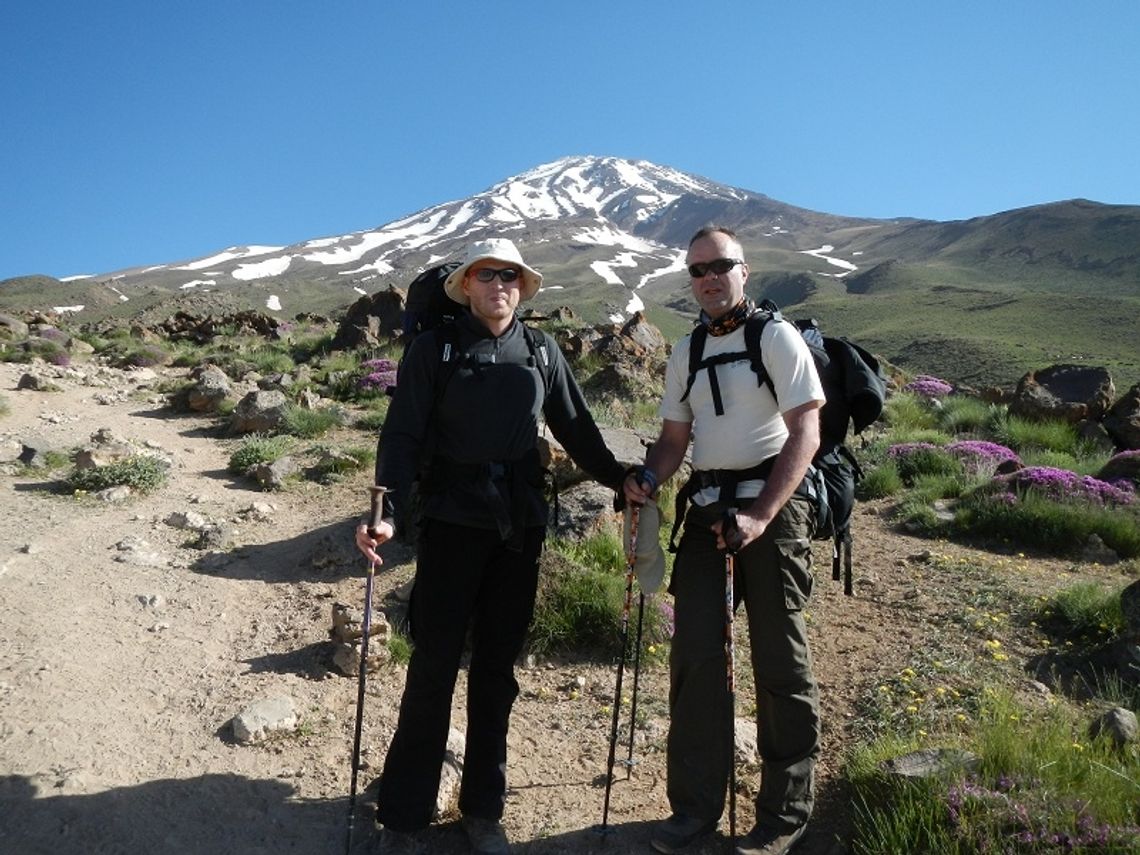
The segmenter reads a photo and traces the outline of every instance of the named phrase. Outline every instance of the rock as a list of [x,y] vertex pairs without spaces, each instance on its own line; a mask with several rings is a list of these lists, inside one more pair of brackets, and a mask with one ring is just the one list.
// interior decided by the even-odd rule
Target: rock
[[[332,626],[329,633],[334,645],[333,663],[344,675],[355,677],[359,675],[363,630],[363,612],[357,608],[335,602],[332,607]],[[375,672],[391,658],[386,645],[391,637],[391,627],[384,613],[374,609],[371,615],[366,672]]]
[[1119,400],[1115,402],[1104,416],[1102,423],[1105,430],[1122,449],[1140,449],[1140,383],[1131,387]]
[[203,515],[195,511],[175,511],[168,516],[165,521],[166,524],[179,529],[187,529],[201,532],[213,526],[213,523]]
[[0,439],[0,463],[14,463],[19,461],[24,449],[23,443],[18,440],[9,438]]
[[1115,394],[1115,389],[1108,371],[1104,368],[1073,365],[1056,365],[1025,375],[1019,382],[1013,400],[1009,406],[1009,414],[1035,420],[1060,420],[1075,424],[1085,419],[1098,420],[1107,412]]
[[256,521],[263,522],[271,520],[277,510],[276,505],[266,502],[254,502],[246,508],[239,512],[242,516]]
[[362,346],[375,347],[388,342],[402,331],[403,314],[407,299],[407,292],[390,285],[387,289],[370,296],[363,296],[350,306],[330,345],[331,350],[352,350]]
[[1094,533],[1089,536],[1080,558],[1086,562],[1108,565],[1116,563],[1119,559],[1117,553],[1107,546],[1098,534]]
[[734,734],[734,749],[737,762],[743,764],[756,764],[759,759],[758,734],[756,722],[751,719],[736,717],[735,721]]
[[1092,722],[1089,728],[1089,737],[1095,739],[1101,736],[1107,737],[1118,750],[1126,745],[1140,740],[1140,728],[1138,724],[1136,714],[1125,708],[1117,707],[1108,711]]
[[95,498],[101,501],[109,503],[115,503],[125,501],[133,494],[132,488],[127,485],[116,485],[108,487],[93,494]]
[[296,729],[298,722],[295,700],[287,696],[279,696],[257,701],[240,712],[231,722],[234,737],[239,742],[245,744],[260,742],[272,733],[290,732]]
[[229,428],[231,433],[272,432],[282,423],[288,402],[283,392],[259,390],[247,394],[236,406],[232,415]]
[[590,534],[595,533],[614,517],[615,513],[613,507],[614,491],[591,481],[585,481],[559,491],[558,513],[551,527],[550,535],[574,540],[579,540]]
[[0,313],[0,340],[17,340],[26,338],[29,332],[29,328],[27,324],[21,320],[11,315]]
[[218,551],[228,551],[234,547],[237,532],[232,526],[223,523],[219,524],[212,524],[201,530],[197,539],[194,544],[194,548],[201,550]]
[[250,475],[257,480],[263,489],[270,490],[282,489],[286,480],[300,471],[300,467],[292,457],[286,455],[271,463],[263,463],[255,465],[250,471]]
[[959,773],[964,770],[973,772],[980,764],[980,758],[971,752],[959,749],[939,748],[921,750],[887,760],[880,765],[883,771],[894,776],[904,778],[940,778]]
[[26,372],[20,377],[16,387],[18,391],[22,390],[39,391],[43,392],[60,391],[60,387],[55,384],[50,380],[42,375],[30,372]]
[[1140,450],[1128,450],[1112,456],[1097,473],[1095,477],[1100,480],[1110,483],[1122,481],[1128,481],[1140,491]]
[[232,394],[232,388],[228,376],[218,367],[211,365],[204,365],[194,369],[190,375],[195,384],[185,392],[186,408],[196,412],[216,412],[224,401]]
[[134,536],[129,536],[116,544],[116,548],[119,552],[115,557],[116,561],[138,566],[163,567],[169,564],[168,559],[156,550],[146,541]]
[[454,728],[450,728],[445,752],[444,761],[442,765],[434,818],[438,818],[448,813],[457,801],[459,788],[461,781],[465,748],[465,737],[464,733]]

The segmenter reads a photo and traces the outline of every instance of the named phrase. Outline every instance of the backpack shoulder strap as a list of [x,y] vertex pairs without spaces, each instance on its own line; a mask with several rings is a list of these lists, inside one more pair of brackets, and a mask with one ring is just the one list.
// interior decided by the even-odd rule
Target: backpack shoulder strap
[[520,319],[524,338],[530,352],[530,361],[538,370],[542,379],[544,388],[544,399],[550,392],[553,382],[554,361],[550,352],[549,341],[545,333],[540,330],[533,330]]
[[757,378],[757,386],[767,383],[775,398],[775,389],[762,363],[760,341],[764,326],[771,320],[783,320],[782,316],[773,303],[765,300],[760,309],[749,316],[744,323],[745,351],[719,354],[705,358],[703,353],[708,334],[707,328],[703,325],[696,327],[690,337],[689,372],[685,390],[680,400],[686,400],[691,390],[697,374],[702,369],[708,370],[710,387],[716,415],[722,415],[724,411],[719,382],[716,372],[716,366],[735,362],[748,361]]

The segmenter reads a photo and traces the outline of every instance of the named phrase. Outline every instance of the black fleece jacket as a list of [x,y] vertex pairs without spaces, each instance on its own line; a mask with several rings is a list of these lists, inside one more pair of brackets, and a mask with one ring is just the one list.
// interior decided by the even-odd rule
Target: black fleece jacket
[[[425,456],[449,464],[435,467],[430,489],[421,490],[423,516],[491,530],[500,525],[483,484],[455,474],[488,463],[515,465],[534,457],[541,416],[572,459],[597,481],[617,491],[625,472],[604,442],[565,359],[553,339],[542,330],[531,331],[553,361],[550,389],[543,401],[545,387],[540,367],[535,366],[519,319],[497,338],[467,312],[454,322],[457,328],[458,364],[445,364],[441,356],[442,340],[438,331],[422,334],[412,342],[400,370],[397,388],[381,432],[377,451],[376,483],[390,487],[391,507],[399,530],[406,521],[409,489]],[[521,482],[508,478],[497,480],[494,485],[507,507],[525,508],[524,525],[545,525],[548,513],[540,481],[528,476],[525,497],[511,495]]]

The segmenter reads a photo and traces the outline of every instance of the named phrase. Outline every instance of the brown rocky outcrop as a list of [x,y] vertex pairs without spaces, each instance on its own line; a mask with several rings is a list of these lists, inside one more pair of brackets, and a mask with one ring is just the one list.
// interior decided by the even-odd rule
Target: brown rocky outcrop
[[1108,371],[1104,368],[1061,364],[1026,374],[1019,382],[1009,409],[1010,414],[1034,420],[1060,420],[1075,424],[1085,419],[1099,420],[1109,408],[1115,394],[1115,389]]
[[407,292],[389,284],[387,289],[368,296],[363,296],[350,306],[344,319],[339,326],[331,345],[333,350],[349,350],[362,346],[378,346],[399,335],[402,330],[402,318],[407,299]]
[[1126,449],[1140,449],[1140,383],[1131,387],[1123,396],[1112,405],[1102,420],[1102,425],[1117,446]]

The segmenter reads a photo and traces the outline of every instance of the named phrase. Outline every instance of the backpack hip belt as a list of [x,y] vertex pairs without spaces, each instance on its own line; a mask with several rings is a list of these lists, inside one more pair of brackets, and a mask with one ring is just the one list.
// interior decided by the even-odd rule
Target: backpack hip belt
[[[516,460],[463,463],[439,454],[432,458],[425,481],[425,492],[442,493],[450,483],[463,482],[473,487],[480,493],[493,516],[501,538],[512,549],[522,549],[528,501],[528,490],[533,487],[541,488],[543,474],[537,449],[533,449]],[[505,485],[506,496],[500,486]]]

